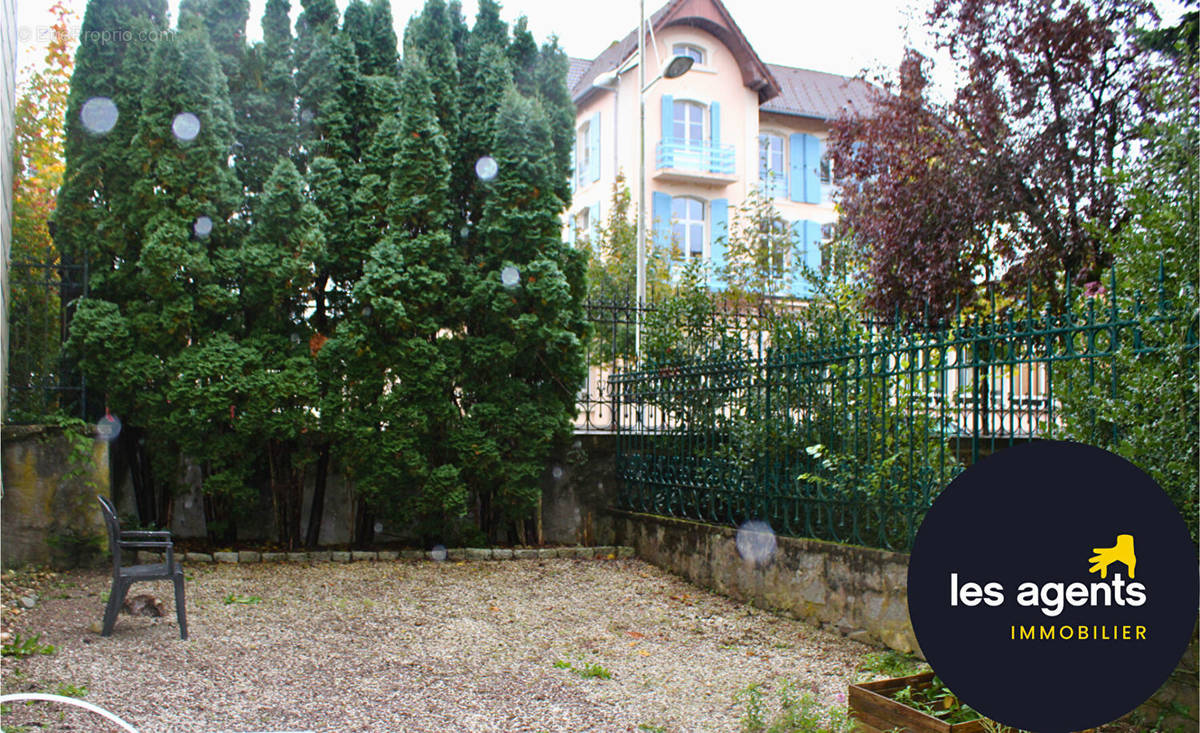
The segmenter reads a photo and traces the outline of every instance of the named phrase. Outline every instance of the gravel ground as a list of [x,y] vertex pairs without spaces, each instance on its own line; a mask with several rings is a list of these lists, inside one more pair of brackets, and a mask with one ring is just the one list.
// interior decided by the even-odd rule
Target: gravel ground
[[[162,599],[167,614],[161,619],[120,615],[112,638],[97,635],[110,578],[102,571],[80,571],[52,576],[5,576],[5,632],[35,634],[58,649],[54,654],[3,659],[3,692],[55,692],[64,684],[87,689],[84,699],[110,710],[145,733],[157,731],[737,731],[745,708],[734,696],[754,682],[770,689],[787,679],[812,692],[823,707],[841,703],[852,674],[869,647],[707,592],[638,560],[555,560],[454,563],[412,562],[299,565],[189,565],[188,598],[189,641],[179,641],[170,583],[137,583],[130,594],[149,592]],[[38,720],[57,730],[108,730],[87,714],[68,712],[60,721],[57,705],[17,706],[3,721],[11,725]],[[11,607],[36,584],[35,607],[14,613]],[[587,665],[599,665],[612,679],[580,676]]]

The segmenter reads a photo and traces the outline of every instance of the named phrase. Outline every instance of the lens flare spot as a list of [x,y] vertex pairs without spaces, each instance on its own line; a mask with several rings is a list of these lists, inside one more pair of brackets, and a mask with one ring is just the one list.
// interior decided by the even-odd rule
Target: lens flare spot
[[777,538],[770,525],[763,521],[753,520],[745,523],[738,529],[736,537],[736,546],[739,554],[744,560],[759,565],[766,564],[774,556],[777,546]]
[[447,556],[447,550],[444,546],[439,544],[434,546],[430,552],[429,555],[431,559],[437,562],[442,562],[446,560]]
[[80,111],[80,120],[85,129],[90,133],[98,135],[106,134],[114,128],[119,116],[119,112],[115,103],[109,97],[92,97],[85,101]]
[[485,155],[477,160],[475,167],[476,174],[481,181],[490,181],[494,179],[498,173],[498,164],[491,156]]
[[515,266],[509,265],[502,269],[500,276],[502,284],[508,288],[516,287],[520,282],[520,272]]
[[202,238],[207,237],[213,231],[213,220],[204,214],[196,219],[193,226],[193,230],[195,235]]
[[97,438],[106,442],[111,442],[119,436],[122,428],[122,424],[119,418],[106,411],[105,416],[100,419],[96,425]]
[[552,475],[555,480],[561,480],[564,474],[564,472],[561,466],[555,466],[552,470]]
[[190,112],[183,112],[175,116],[172,123],[172,133],[179,141],[188,142],[194,140],[199,134],[201,127],[200,119],[194,114]]

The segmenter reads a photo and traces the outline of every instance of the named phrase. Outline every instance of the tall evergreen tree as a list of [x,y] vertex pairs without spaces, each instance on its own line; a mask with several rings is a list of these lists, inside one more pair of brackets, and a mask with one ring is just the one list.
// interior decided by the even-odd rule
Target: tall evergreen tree
[[571,152],[574,145],[575,131],[575,110],[566,82],[569,65],[567,55],[558,45],[557,38],[552,38],[541,47],[535,71],[537,94],[545,110],[553,144],[553,160],[555,164],[554,179],[556,183],[555,193],[564,203],[571,200],[570,180],[571,170]]
[[246,25],[249,17],[249,0],[182,0],[180,4],[180,28],[188,23],[188,15],[195,15],[207,30],[209,42],[217,58],[226,81],[229,99],[233,112],[235,138],[229,153],[239,159],[243,157],[242,142],[259,131],[248,124],[252,85],[246,74],[248,70],[247,63]]
[[538,480],[553,445],[569,433],[577,389],[584,375],[581,342],[585,327],[580,304],[584,287],[584,260],[581,254],[561,242],[559,216],[565,203],[555,194],[556,183],[549,126],[539,101],[521,96],[514,87],[509,87],[497,115],[492,151],[499,169],[484,207],[479,227],[481,244],[467,270],[470,310],[466,321],[461,382],[463,425],[456,438],[463,475],[477,495],[480,523],[493,539],[514,522],[520,539],[525,540],[525,520],[532,515],[540,495]]
[[[461,129],[460,115],[462,106],[461,74],[453,37],[453,25],[448,8],[443,0],[428,0],[422,12],[411,20],[406,28],[404,38],[404,63],[421,58],[428,69],[433,97],[435,101],[439,126],[452,148],[457,149],[460,141]],[[451,156],[452,199],[460,200],[463,196],[461,187],[471,172],[474,161],[469,162],[459,156]],[[460,229],[464,222],[457,218],[450,222],[453,231]]]
[[538,89],[537,68],[539,53],[537,44],[528,28],[528,20],[526,16],[520,16],[513,28],[512,39],[506,51],[512,67],[514,79],[520,92],[527,97],[536,94]]
[[407,61],[402,72],[398,146],[387,194],[389,231],[371,251],[362,277],[353,289],[357,308],[342,322],[337,335],[323,349],[323,358],[346,380],[330,410],[336,412],[344,463],[373,513],[404,521],[419,520],[424,531],[445,526],[466,513],[467,497],[449,441],[459,414],[453,399],[456,349],[446,331],[454,327],[454,283],[461,280],[461,260],[451,246],[446,226],[449,215],[449,145],[438,126],[428,74],[421,59]]
[[398,68],[397,39],[393,26],[390,4],[385,0],[373,0],[369,5],[363,0],[352,0],[344,12],[342,31],[351,36],[362,74],[395,76]]
[[159,481],[173,480],[179,448],[197,460],[204,471],[213,529],[232,521],[234,506],[248,499],[243,478],[251,454],[232,426],[238,361],[250,356],[231,348],[228,327],[236,305],[232,290],[234,273],[222,266],[221,252],[232,244],[227,220],[239,203],[238,183],[226,161],[233,139],[233,119],[224,76],[202,25],[189,21],[172,42],[159,44],[149,65],[142,95],[143,101],[128,154],[130,166],[138,174],[130,188],[126,226],[140,235],[95,265],[91,298],[82,301],[71,328],[72,345],[84,356],[82,366],[89,379],[107,393],[109,404],[133,424],[143,426],[156,454]]
[[[158,36],[166,30],[166,0],[121,1],[99,0],[87,4],[66,113],[66,167],[53,221],[55,242],[65,261],[103,263],[122,255],[140,233],[131,230],[121,215],[131,210],[127,201],[135,173],[127,158],[139,117],[146,70]],[[99,124],[86,129],[83,120],[84,105],[90,101],[89,111],[103,110]],[[103,38],[128,32],[134,40],[129,43],[114,43]]]
[[[305,439],[317,426],[310,410],[318,399],[315,365],[308,348],[308,329],[304,317],[311,295],[312,278],[311,263],[321,259],[324,244],[322,215],[304,195],[302,178],[289,158],[281,157],[267,182],[244,246],[229,254],[239,276],[239,341],[258,356],[246,378],[248,386],[237,427],[246,438],[264,441],[269,484],[279,541],[291,549],[306,541],[300,525],[304,470],[311,450]],[[319,511],[309,514],[319,519]]]
[[[91,293],[117,301],[123,296],[119,283],[105,284],[105,270],[114,262],[136,262],[129,254],[141,237],[123,216],[132,209],[128,201],[135,173],[127,156],[138,123],[146,71],[158,37],[166,30],[167,0],[95,0],[89,2],[83,19],[80,45],[76,52],[65,121],[65,168],[51,224],[55,245],[64,264],[89,263]],[[142,429],[134,423],[124,430],[113,450],[119,465],[129,465],[138,511],[143,522],[162,522],[165,518],[163,493],[153,481],[148,452],[144,448]],[[81,289],[65,288],[61,300],[67,305],[83,294]],[[101,110],[98,120],[90,116],[91,130],[85,127],[81,116],[87,104],[89,111]],[[130,33],[129,43],[111,43],[113,35]],[[103,99],[112,100],[108,108]]]
[[242,75],[247,85],[245,121],[240,132],[237,171],[248,193],[252,195],[259,193],[281,156],[291,156],[297,143],[297,133],[295,111],[296,89],[293,74],[293,42],[289,16],[290,0],[268,0],[262,20],[263,40],[252,47],[246,55]]

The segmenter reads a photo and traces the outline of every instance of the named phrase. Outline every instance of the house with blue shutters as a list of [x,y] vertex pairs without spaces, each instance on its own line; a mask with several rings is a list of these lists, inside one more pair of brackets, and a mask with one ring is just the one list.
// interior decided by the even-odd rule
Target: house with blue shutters
[[[648,19],[645,45],[647,82],[674,56],[689,55],[694,63],[689,72],[675,79],[661,78],[646,89],[646,197],[654,247],[676,247],[680,258],[701,258],[715,267],[723,264],[730,216],[752,190],[761,189],[770,197],[797,245],[798,256],[812,269],[821,267],[821,242],[827,238],[836,217],[832,199],[836,178],[824,150],[831,121],[845,110],[867,112],[873,88],[863,81],[827,73],[766,63],[759,58],[721,0],[671,0]],[[582,246],[605,220],[615,178],[621,172],[638,202],[639,106],[638,44],[636,30],[591,60],[572,58],[568,82],[577,112],[577,137],[574,152],[573,199],[566,214],[568,235]],[[796,277],[785,296],[807,297],[812,286]],[[792,250],[780,254],[780,267],[795,272]],[[723,285],[714,277],[709,286],[718,289]]]

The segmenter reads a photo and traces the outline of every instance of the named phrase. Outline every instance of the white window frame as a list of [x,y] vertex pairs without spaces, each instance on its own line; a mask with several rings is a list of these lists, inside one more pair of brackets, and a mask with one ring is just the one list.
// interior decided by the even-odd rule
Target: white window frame
[[582,188],[591,183],[587,178],[590,162],[590,156],[591,150],[588,143],[590,129],[592,122],[589,117],[576,131],[575,179],[577,188]]
[[[710,110],[708,105],[698,100],[687,98],[675,98],[672,102],[672,136],[675,140],[683,142],[690,146],[700,147],[708,143]],[[683,122],[685,134],[683,137],[675,135],[676,127],[680,123],[677,113],[682,108],[686,110],[694,109],[698,110],[700,119],[700,135],[699,140],[693,141],[685,135],[694,125],[693,121],[687,118],[686,114]]]
[[[787,198],[789,182],[788,153],[788,136],[783,133],[772,130],[764,130],[759,133],[759,157],[758,174],[763,190],[773,198]],[[769,165],[764,148],[764,144],[768,138],[778,139],[780,149],[780,169],[774,181],[776,188],[770,188],[768,178],[763,174],[774,170],[769,167],[764,172],[764,164]]]
[[[771,230],[763,233],[768,237],[768,242],[773,242],[776,237],[771,235],[782,235],[778,238],[785,240],[788,244],[783,245],[783,252],[770,251],[769,255],[771,260],[771,268],[778,271],[774,273],[775,277],[782,279],[791,271],[794,264],[793,259],[793,252],[795,248],[791,242],[791,226],[783,217],[777,216],[768,222],[761,222],[760,226],[766,225]],[[776,262],[777,257],[779,261],[777,269]]]
[[694,64],[698,66],[706,66],[708,54],[706,49],[694,43],[675,43],[672,48],[672,57],[681,56],[688,56],[694,59]]
[[821,194],[822,203],[827,203],[832,202],[834,193],[838,184],[835,166],[823,139],[821,146],[822,154],[818,166],[818,178],[821,188],[822,196]]
[[[709,229],[710,206],[708,202],[700,198],[692,196],[678,196],[672,198],[671,222],[672,226],[672,237],[679,249],[684,261],[688,261],[696,257],[706,262],[711,252]],[[676,213],[676,202],[693,203],[699,205],[700,219],[679,218]],[[700,225],[699,229],[700,245],[699,252],[694,252],[690,245],[689,232],[694,232],[696,223]]]

